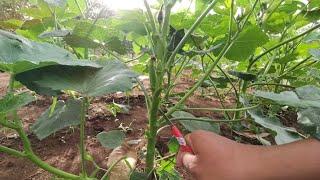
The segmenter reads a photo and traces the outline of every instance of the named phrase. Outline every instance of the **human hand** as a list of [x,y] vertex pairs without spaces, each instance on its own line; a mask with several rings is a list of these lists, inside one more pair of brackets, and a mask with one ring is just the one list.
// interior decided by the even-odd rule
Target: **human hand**
[[194,131],[185,137],[187,144],[191,146],[194,154],[187,153],[179,151],[177,158],[177,166],[183,166],[187,168],[197,180],[232,180],[272,180],[293,179],[297,180],[316,179],[320,178],[320,173],[319,169],[320,165],[320,155],[319,157],[320,141],[313,139],[307,139],[292,143],[276,146],[260,146],[241,144],[210,132],[204,131]]
[[191,147],[194,153],[194,154],[187,153],[179,151],[177,158],[177,166],[183,166],[187,168],[192,174],[195,178],[200,180],[219,179],[243,179],[240,177],[243,167],[248,167],[248,162],[245,158],[243,152],[250,150],[251,151],[255,149],[253,146],[247,146],[233,141],[226,138],[210,132],[204,131],[195,131],[185,137],[187,142]]

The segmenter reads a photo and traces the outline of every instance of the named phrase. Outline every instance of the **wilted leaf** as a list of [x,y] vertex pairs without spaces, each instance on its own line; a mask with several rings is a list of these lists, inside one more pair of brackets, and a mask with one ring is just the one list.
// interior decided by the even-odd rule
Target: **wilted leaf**
[[[205,130],[217,133],[220,133],[220,127],[218,123],[213,123],[200,121],[190,120],[183,120],[179,121],[186,129],[192,132],[192,131],[199,130]],[[181,111],[177,111],[173,113],[172,116],[176,118],[195,118],[193,115],[187,112]]]
[[6,113],[10,111],[15,110],[35,100],[35,98],[29,94],[27,93],[23,93],[16,95],[10,93],[6,95],[1,99],[0,100],[0,113]]
[[126,91],[131,89],[133,85],[133,79],[136,75],[123,64],[119,61],[114,60],[110,60],[103,63],[104,67],[101,69],[92,68],[88,67],[74,66],[65,66],[55,65],[36,69],[21,73],[16,75],[16,79],[26,86],[30,89],[40,94],[45,94],[49,95],[56,94],[56,91],[65,90],[71,90],[76,91],[86,96],[99,96],[120,91]]
[[111,130],[113,131],[103,132],[99,133],[97,136],[98,141],[100,142],[102,146],[111,149],[113,149],[121,145],[123,142],[125,138],[125,134],[122,131],[118,130]]
[[66,102],[60,101],[57,102],[55,109],[53,113],[50,113],[50,108],[47,109],[38,119],[32,126],[31,129],[36,135],[40,140],[41,140],[56,132],[57,131],[62,129],[66,127],[78,125],[80,122],[80,118],[81,104],[81,100],[71,99]]

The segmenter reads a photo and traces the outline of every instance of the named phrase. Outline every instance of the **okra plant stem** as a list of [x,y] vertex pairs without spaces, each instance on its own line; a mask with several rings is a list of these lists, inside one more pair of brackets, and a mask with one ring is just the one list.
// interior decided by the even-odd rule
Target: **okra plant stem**
[[[23,129],[21,121],[20,123],[13,127],[10,127],[15,130],[16,130],[23,143],[23,152],[22,152],[0,145],[0,152],[6,153],[14,156],[27,158],[39,167],[59,177],[65,178],[68,179],[80,179],[80,177],[76,175],[63,171],[54,167],[43,161],[36,155],[34,153],[32,149],[31,144],[26,134]],[[1,122],[1,125],[5,126],[5,124]],[[15,121],[18,122],[18,120]]]
[[84,97],[82,101],[80,118],[80,141],[79,146],[80,150],[81,162],[81,176],[85,177],[87,176],[86,169],[86,160],[85,155],[86,157],[85,142],[85,129],[86,115],[88,107],[88,98],[86,97]]

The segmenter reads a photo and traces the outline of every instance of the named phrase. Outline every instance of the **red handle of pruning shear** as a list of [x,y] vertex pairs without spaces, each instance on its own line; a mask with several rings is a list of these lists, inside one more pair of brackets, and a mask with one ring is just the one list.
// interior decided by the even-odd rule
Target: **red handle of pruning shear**
[[187,145],[186,141],[181,132],[175,125],[172,125],[172,127],[171,131],[172,135],[176,138],[180,146],[182,152],[186,152],[194,154],[193,153],[193,152],[192,148],[188,145]]

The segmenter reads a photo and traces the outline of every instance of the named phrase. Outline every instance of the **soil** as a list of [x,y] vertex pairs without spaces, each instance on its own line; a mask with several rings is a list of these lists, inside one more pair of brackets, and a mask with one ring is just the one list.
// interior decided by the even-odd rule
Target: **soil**
[[[147,111],[143,94],[139,89],[135,88],[128,98],[123,94],[114,94],[94,99],[89,108],[85,132],[87,137],[86,144],[87,150],[93,157],[96,163],[101,167],[106,167],[108,156],[112,150],[102,147],[96,138],[97,134],[103,131],[107,131],[117,129],[121,129],[125,130],[127,139],[144,139],[144,134],[147,127]],[[41,141],[33,134],[29,130],[30,127],[36,120],[51,104],[51,97],[37,96],[37,100],[20,109],[18,113],[23,122],[24,128],[28,134],[35,153],[43,160],[52,165],[65,171],[77,174],[79,173],[79,165],[80,159],[78,146],[79,138],[79,131],[77,127],[63,129]],[[32,163],[25,159],[13,157],[0,152],[0,180],[32,180],[30,179],[43,180],[52,179],[52,175],[36,166]],[[202,97],[199,91],[185,103],[190,107],[221,107],[219,102],[214,96],[208,96]],[[22,144],[18,136],[12,131],[0,127],[0,144],[18,150],[22,150]],[[241,142],[252,144],[261,144],[253,139],[244,137],[233,132],[227,124],[221,124],[221,134],[231,139],[236,139]],[[105,109],[106,104],[113,102],[121,104],[129,104],[131,108],[128,114],[119,114],[115,117]],[[160,153],[164,155],[168,153],[168,149],[166,145],[170,138],[170,133],[167,129],[162,132],[158,138],[157,147]],[[9,75],[4,73],[0,73],[0,97],[5,95],[9,79]],[[199,117],[209,117],[215,119],[219,119],[223,118],[223,114],[201,111],[193,111],[192,114]],[[174,89],[174,93],[180,93],[185,91],[193,82],[186,77],[181,84]],[[178,169],[184,179],[194,179],[183,169]],[[233,97],[225,99],[225,107],[231,107],[234,103]],[[144,162],[138,161],[138,168],[143,167]],[[143,81],[147,89],[149,88],[147,81]],[[93,170],[93,165],[88,164],[89,169]],[[27,91],[23,87],[20,91]],[[176,103],[175,99],[169,103]],[[63,95],[61,99],[67,99]]]

